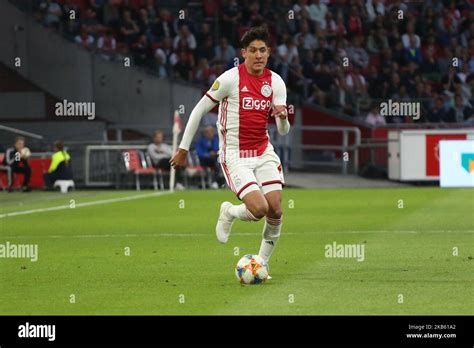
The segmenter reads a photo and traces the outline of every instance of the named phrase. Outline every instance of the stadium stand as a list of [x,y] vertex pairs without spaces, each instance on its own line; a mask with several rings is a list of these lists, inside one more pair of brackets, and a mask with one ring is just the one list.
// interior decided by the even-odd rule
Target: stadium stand
[[[23,80],[9,69],[0,68],[0,74],[9,78],[0,94],[2,105],[28,118],[22,121],[15,115],[0,118],[5,124],[42,134],[48,142],[56,139],[57,130],[66,132],[63,137],[71,141],[89,141],[89,145],[105,142],[112,146],[127,140],[141,146],[147,142],[157,116],[167,136],[171,131],[171,115],[177,97],[185,95],[186,112],[182,115],[185,122],[190,109],[218,75],[235,64],[239,53],[239,38],[249,27],[264,24],[268,26],[272,35],[272,55],[268,66],[283,76],[288,88],[288,103],[296,107],[298,115],[290,113],[290,120],[295,126],[289,140],[273,139],[286,168],[310,170],[320,163],[341,166],[343,150],[350,148],[359,154],[360,167],[369,163],[387,167],[387,135],[390,128],[418,127],[433,128],[467,127],[474,126],[474,7],[472,1],[318,0],[237,1],[231,0],[176,1],[130,0],[8,0],[13,5],[36,18],[34,34],[27,38],[35,73]],[[101,111],[92,125],[68,122],[69,127],[62,127],[56,118],[52,123],[54,103],[65,97],[81,100],[94,100]],[[91,166],[85,164],[86,149],[84,143],[71,149],[79,163],[79,183],[86,171],[109,178],[103,160],[114,162],[116,147],[101,155],[91,148]],[[380,117],[380,103],[388,100],[420,103],[422,117]],[[350,145],[357,135],[350,130],[332,132],[316,127],[358,127],[363,145]],[[53,71],[44,65],[55,49],[61,49],[66,57],[53,60],[62,70]],[[60,71],[73,74],[79,84],[58,83]],[[134,69],[118,75],[121,63],[130,56]],[[25,28],[15,25],[15,44],[23,48],[20,38]],[[18,98],[31,100],[31,105],[12,108]],[[157,103],[157,91],[169,103]],[[52,42],[44,51],[38,50],[46,42]],[[11,140],[1,138],[0,143],[7,144]],[[33,109],[42,111],[38,114],[31,113]],[[41,26],[46,34],[36,30]]]
[[[474,123],[473,109],[474,103],[474,10],[472,2],[466,0],[454,1],[429,0],[408,2],[389,0],[240,1],[230,0],[217,1],[91,0],[36,0],[33,6],[39,21],[86,49],[98,51],[106,59],[118,60],[128,55],[132,56],[135,64],[160,77],[184,80],[208,86],[213,79],[233,64],[233,60],[238,54],[238,38],[249,27],[267,23],[273,36],[272,48],[274,53],[269,66],[281,75],[297,101],[311,102],[363,120],[374,104],[386,99],[422,102],[422,116],[417,122],[409,118],[388,118],[387,123],[419,122]],[[341,69],[341,60],[349,57],[349,68]],[[437,99],[446,112],[438,113]],[[75,20],[70,19],[71,10],[75,10]]]

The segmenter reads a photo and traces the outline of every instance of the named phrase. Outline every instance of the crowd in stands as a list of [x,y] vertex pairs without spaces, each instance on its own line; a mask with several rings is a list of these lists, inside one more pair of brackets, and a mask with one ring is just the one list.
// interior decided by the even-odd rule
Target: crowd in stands
[[417,122],[443,122],[474,123],[474,4],[469,0],[436,0],[414,1],[384,0],[277,0],[245,1],[229,0],[175,1],[179,6],[171,10],[166,1],[148,0],[36,0],[35,14],[44,25],[59,31],[66,37],[87,49],[96,51],[106,59],[115,60],[132,57],[133,64],[144,67],[163,78],[174,78],[209,86],[216,77],[236,63],[235,57],[240,58],[238,39],[250,26],[267,25],[272,35],[272,53],[268,67],[281,75],[291,93],[300,97],[300,101],[312,103],[363,119],[374,125],[390,122],[414,122],[412,118],[402,117],[380,118],[378,105],[383,101],[421,102],[421,117]]

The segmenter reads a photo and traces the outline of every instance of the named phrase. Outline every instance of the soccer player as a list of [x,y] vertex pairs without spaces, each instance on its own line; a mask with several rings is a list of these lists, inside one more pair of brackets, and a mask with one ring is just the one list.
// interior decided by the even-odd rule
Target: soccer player
[[281,194],[284,181],[280,160],[269,141],[267,127],[269,115],[275,117],[279,135],[286,135],[291,127],[287,119],[286,102],[286,85],[280,76],[266,67],[270,52],[268,45],[269,33],[265,27],[254,27],[245,33],[241,40],[241,52],[245,62],[228,70],[217,78],[210,89],[192,111],[181,142],[177,151],[170,161],[173,167],[184,166],[187,154],[202,117],[219,103],[219,113],[217,125],[219,136],[219,161],[229,187],[244,204],[235,205],[226,201],[221,204],[220,213],[216,227],[216,237],[222,243],[227,243],[233,222],[237,219],[244,221],[257,221],[265,217],[263,233],[259,254],[264,260],[268,261],[279,238],[282,224]]

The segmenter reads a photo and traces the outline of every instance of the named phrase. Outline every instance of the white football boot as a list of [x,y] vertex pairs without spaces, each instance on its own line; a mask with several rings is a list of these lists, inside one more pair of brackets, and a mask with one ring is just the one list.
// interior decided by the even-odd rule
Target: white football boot
[[216,236],[219,242],[223,243],[227,243],[231,230],[232,225],[235,219],[228,214],[228,210],[232,205],[232,203],[226,201],[221,204],[220,213],[216,227]]
[[269,265],[267,260],[267,267],[268,275],[266,280],[271,280],[272,278],[269,273]]

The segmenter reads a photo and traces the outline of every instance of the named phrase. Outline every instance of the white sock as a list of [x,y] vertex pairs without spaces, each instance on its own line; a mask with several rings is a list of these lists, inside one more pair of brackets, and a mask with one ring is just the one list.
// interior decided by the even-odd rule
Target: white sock
[[247,208],[245,204],[242,204],[238,205],[234,205],[228,209],[228,213],[231,217],[241,219],[239,220],[246,221],[257,221],[260,219],[255,218],[252,214]]
[[276,245],[279,238],[282,225],[282,218],[278,219],[275,219],[267,217],[264,225],[263,232],[263,236],[259,252],[259,256],[263,258],[267,263]]

